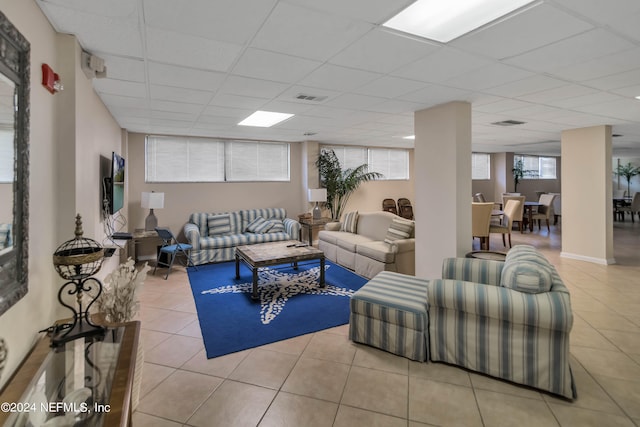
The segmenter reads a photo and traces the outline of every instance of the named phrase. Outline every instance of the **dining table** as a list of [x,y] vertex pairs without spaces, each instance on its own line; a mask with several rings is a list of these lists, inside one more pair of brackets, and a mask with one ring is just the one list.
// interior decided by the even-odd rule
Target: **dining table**
[[614,197],[613,202],[614,220],[624,221],[624,211],[619,210],[622,207],[629,206],[632,201],[632,197]]
[[525,226],[528,224],[528,227],[531,232],[533,232],[533,208],[537,208],[541,206],[545,206],[543,204],[535,201],[525,201],[524,204],[524,216],[527,223]]

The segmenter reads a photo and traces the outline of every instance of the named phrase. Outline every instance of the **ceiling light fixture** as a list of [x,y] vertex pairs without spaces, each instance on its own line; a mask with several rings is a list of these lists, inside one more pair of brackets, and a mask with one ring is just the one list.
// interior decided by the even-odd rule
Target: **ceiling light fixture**
[[636,96],[635,99],[640,100],[640,95],[638,96]]
[[415,140],[415,135],[411,135],[402,137],[404,139],[411,140]]
[[534,1],[531,0],[450,0],[446,1],[436,0],[418,0],[384,23],[383,26],[444,43],[448,42],[460,36],[478,28]]
[[243,126],[266,127],[270,127],[283,121],[288,119],[295,114],[283,113],[276,112],[262,111],[258,110],[240,122],[239,121],[238,125]]

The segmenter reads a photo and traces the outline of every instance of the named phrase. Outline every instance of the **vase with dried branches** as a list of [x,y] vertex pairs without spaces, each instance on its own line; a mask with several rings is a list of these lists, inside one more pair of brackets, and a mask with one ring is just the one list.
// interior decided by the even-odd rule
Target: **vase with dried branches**
[[120,323],[132,320],[138,311],[139,307],[139,302],[136,294],[146,278],[147,272],[150,268],[146,263],[139,269],[136,269],[133,259],[129,258],[126,262],[121,264],[105,278],[105,285],[102,293],[97,301],[98,311],[104,315],[106,321],[110,323]]

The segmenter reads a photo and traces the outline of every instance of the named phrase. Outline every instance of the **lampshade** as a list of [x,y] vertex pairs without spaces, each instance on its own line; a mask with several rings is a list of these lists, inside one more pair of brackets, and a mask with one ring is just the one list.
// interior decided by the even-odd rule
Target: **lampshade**
[[309,189],[308,192],[308,196],[309,202],[325,202],[327,199],[327,192],[325,188],[321,188],[319,189]]
[[164,193],[152,192],[142,192],[142,199],[141,204],[142,208],[155,209],[162,209],[164,206]]

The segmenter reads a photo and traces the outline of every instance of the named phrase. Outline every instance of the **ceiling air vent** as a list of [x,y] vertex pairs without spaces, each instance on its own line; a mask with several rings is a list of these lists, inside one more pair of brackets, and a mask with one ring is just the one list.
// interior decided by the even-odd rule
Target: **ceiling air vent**
[[316,102],[321,102],[327,99],[327,96],[319,96],[304,94],[298,94],[295,98],[299,100],[309,101]]
[[525,122],[513,120],[506,120],[504,121],[496,122],[492,123],[493,125],[502,126],[514,126],[524,124]]
[[302,135],[305,136],[312,136],[318,134],[315,132],[306,132]]

